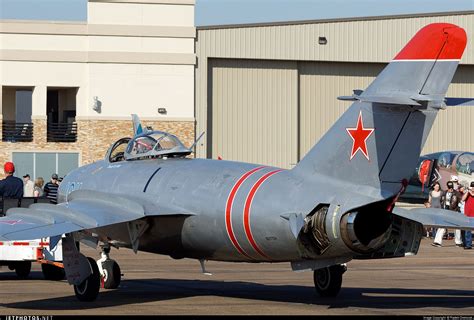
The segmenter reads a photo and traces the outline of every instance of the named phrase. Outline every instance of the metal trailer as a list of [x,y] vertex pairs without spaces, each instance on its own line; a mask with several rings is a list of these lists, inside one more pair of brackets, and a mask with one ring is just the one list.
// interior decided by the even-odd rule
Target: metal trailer
[[62,261],[62,242],[60,241],[54,248],[50,249],[49,244],[49,238],[42,238],[44,239],[39,239],[24,241],[12,241],[0,242],[0,266],[7,266],[10,270],[14,270],[19,278],[24,279],[28,277],[31,270],[32,262],[36,262],[41,264],[43,274],[46,280],[62,280],[64,277],[64,271]]

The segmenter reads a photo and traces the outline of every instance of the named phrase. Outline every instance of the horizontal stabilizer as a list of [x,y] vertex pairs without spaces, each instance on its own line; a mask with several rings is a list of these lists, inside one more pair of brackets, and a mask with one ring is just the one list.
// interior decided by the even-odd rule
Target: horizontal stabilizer
[[470,218],[461,213],[448,210],[432,208],[418,208],[409,210],[396,207],[393,211],[393,214],[422,224],[426,227],[445,228],[452,228],[466,230],[474,230],[474,218]]
[[445,98],[445,104],[448,106],[474,106],[474,98]]
[[397,96],[363,96],[353,95],[351,96],[340,96],[336,99],[344,101],[358,101],[363,102],[383,104],[392,105],[403,105],[420,106],[420,103],[419,103],[410,97],[405,96],[401,95]]

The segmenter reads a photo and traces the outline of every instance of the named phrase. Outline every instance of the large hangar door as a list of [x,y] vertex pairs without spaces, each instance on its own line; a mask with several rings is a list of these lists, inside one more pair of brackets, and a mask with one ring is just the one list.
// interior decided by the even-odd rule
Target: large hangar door
[[210,63],[210,72],[211,76],[209,85],[210,90],[208,101],[212,101],[209,109],[208,128],[213,128],[207,137],[213,141],[207,145],[212,145],[212,149],[207,152],[214,158],[220,156],[224,159],[271,165],[290,169],[297,161],[297,131],[298,79],[297,62],[252,60],[222,59],[212,59]]
[[300,126],[299,130],[300,138],[300,160],[327,131],[351,104],[351,102],[337,100],[337,96],[351,95],[353,89],[365,89],[370,83],[381,71],[385,65],[381,64],[355,63],[319,62],[300,62],[298,66],[299,70],[300,94]]

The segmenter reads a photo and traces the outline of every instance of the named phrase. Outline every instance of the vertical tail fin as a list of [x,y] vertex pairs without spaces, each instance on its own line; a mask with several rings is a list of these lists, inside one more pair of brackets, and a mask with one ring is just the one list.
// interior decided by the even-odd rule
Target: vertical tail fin
[[382,184],[393,183],[399,186],[401,181],[409,178],[415,166],[439,109],[444,106],[444,97],[466,46],[466,32],[461,28],[447,23],[435,23],[422,28],[368,87],[363,93],[355,97],[356,101],[329,130],[292,171],[307,178],[317,175],[325,175],[357,185],[366,185],[380,188]]
[[136,136],[140,134],[144,131],[139,118],[138,115],[134,114],[132,114],[133,132],[133,136]]

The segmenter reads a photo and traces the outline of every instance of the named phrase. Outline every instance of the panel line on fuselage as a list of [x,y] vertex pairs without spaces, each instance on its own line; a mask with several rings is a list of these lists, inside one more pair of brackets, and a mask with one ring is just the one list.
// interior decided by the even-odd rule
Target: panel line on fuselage
[[145,193],[151,181],[154,177],[159,170],[160,172],[161,167],[159,167],[159,168],[155,170],[153,174],[151,175],[146,184],[143,190],[144,194]]

